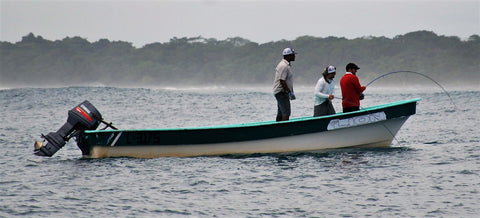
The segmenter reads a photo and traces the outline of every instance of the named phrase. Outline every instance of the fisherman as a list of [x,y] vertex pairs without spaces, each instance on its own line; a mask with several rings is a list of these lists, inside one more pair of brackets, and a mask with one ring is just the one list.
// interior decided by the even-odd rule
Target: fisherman
[[331,101],[335,98],[333,94],[335,87],[335,83],[334,78],[336,74],[336,67],[332,66],[327,66],[322,74],[322,76],[317,82],[314,91],[315,98],[314,109],[314,117],[334,114],[336,113]]
[[273,91],[275,97],[277,101],[277,112],[276,121],[284,121],[289,120],[289,116],[291,115],[291,109],[290,100],[295,100],[296,98],[293,88],[293,76],[294,74],[291,67],[291,62],[295,60],[295,56],[297,53],[291,48],[285,48],[282,53],[283,54],[283,58],[279,63],[276,68]]
[[360,68],[356,64],[352,63],[348,63],[346,66],[346,71],[345,75],[341,78],[340,83],[342,95],[342,103],[343,113],[351,112],[354,111],[358,111],[360,108],[360,102],[363,98],[363,92],[366,88],[365,86],[361,86],[358,77],[355,75]]

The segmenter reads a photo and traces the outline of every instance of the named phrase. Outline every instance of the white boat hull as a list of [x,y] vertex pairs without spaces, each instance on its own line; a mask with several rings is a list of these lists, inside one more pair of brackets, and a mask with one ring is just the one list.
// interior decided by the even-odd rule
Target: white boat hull
[[328,149],[332,149],[354,147],[386,147],[390,146],[397,132],[408,118],[407,116],[345,128],[336,129],[314,133],[248,141],[208,144],[176,145],[167,145],[155,146],[149,145],[121,146],[92,146],[89,157],[95,158],[110,157],[123,157],[125,156],[143,158],[166,157],[180,157],[203,156],[234,154],[281,153],[306,152],[313,152]]

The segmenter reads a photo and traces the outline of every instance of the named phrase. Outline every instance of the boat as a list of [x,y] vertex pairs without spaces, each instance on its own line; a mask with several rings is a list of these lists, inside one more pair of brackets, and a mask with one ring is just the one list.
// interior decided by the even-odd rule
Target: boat
[[[161,157],[185,157],[283,153],[316,152],[328,149],[367,147],[390,147],[398,131],[410,116],[415,114],[417,102],[422,99],[417,98],[362,108],[358,111],[317,117],[302,117],[280,122],[268,121],[226,125],[180,128],[140,129],[122,130],[103,120],[99,111],[89,102],[85,101],[69,111],[67,122],[58,131],[43,135],[44,142],[36,141],[34,153],[40,156],[51,156],[64,146],[69,139],[75,137],[77,145],[80,149],[84,157],[91,158],[122,157],[150,158]],[[102,123],[106,125],[104,129],[96,129]]]

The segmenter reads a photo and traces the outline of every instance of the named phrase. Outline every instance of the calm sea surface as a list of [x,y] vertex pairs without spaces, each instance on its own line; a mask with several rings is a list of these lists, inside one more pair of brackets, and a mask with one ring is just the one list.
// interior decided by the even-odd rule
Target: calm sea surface
[[[417,107],[417,113],[406,122],[389,148],[375,149],[341,149],[314,154],[302,153],[291,155],[268,155],[146,159],[124,158],[86,159],[81,157],[81,152],[72,141],[50,158],[33,156],[33,142],[40,139],[40,134],[56,131],[65,123],[68,111],[84,100],[89,100],[102,114],[104,119],[123,129],[199,126],[263,121],[275,119],[276,103],[269,87],[239,88],[221,87],[197,88],[122,88],[100,87],[38,88],[0,89],[0,217],[194,217],[367,217],[479,217],[480,211],[480,88],[446,87],[453,101],[438,87],[424,87],[388,89],[373,86],[368,88],[362,106],[367,106],[414,98],[422,98]],[[297,100],[292,102],[293,112],[292,117],[311,116],[313,112],[313,87],[297,87]],[[341,101],[334,99],[335,110],[341,111]]]

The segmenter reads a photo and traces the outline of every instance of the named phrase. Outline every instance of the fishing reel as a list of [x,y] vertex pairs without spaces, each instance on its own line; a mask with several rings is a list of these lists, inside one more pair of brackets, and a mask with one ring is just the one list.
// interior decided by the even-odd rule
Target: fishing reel
[[48,142],[44,145],[42,142],[36,141],[34,145],[34,154],[40,156],[46,156],[50,157],[54,154],[66,144],[72,137],[76,137],[82,132],[86,130],[95,130],[103,120],[102,121],[102,116],[98,110],[88,101],[85,101],[80,104],[69,111],[67,121],[57,132],[51,132],[46,135],[42,134],[42,138]]

